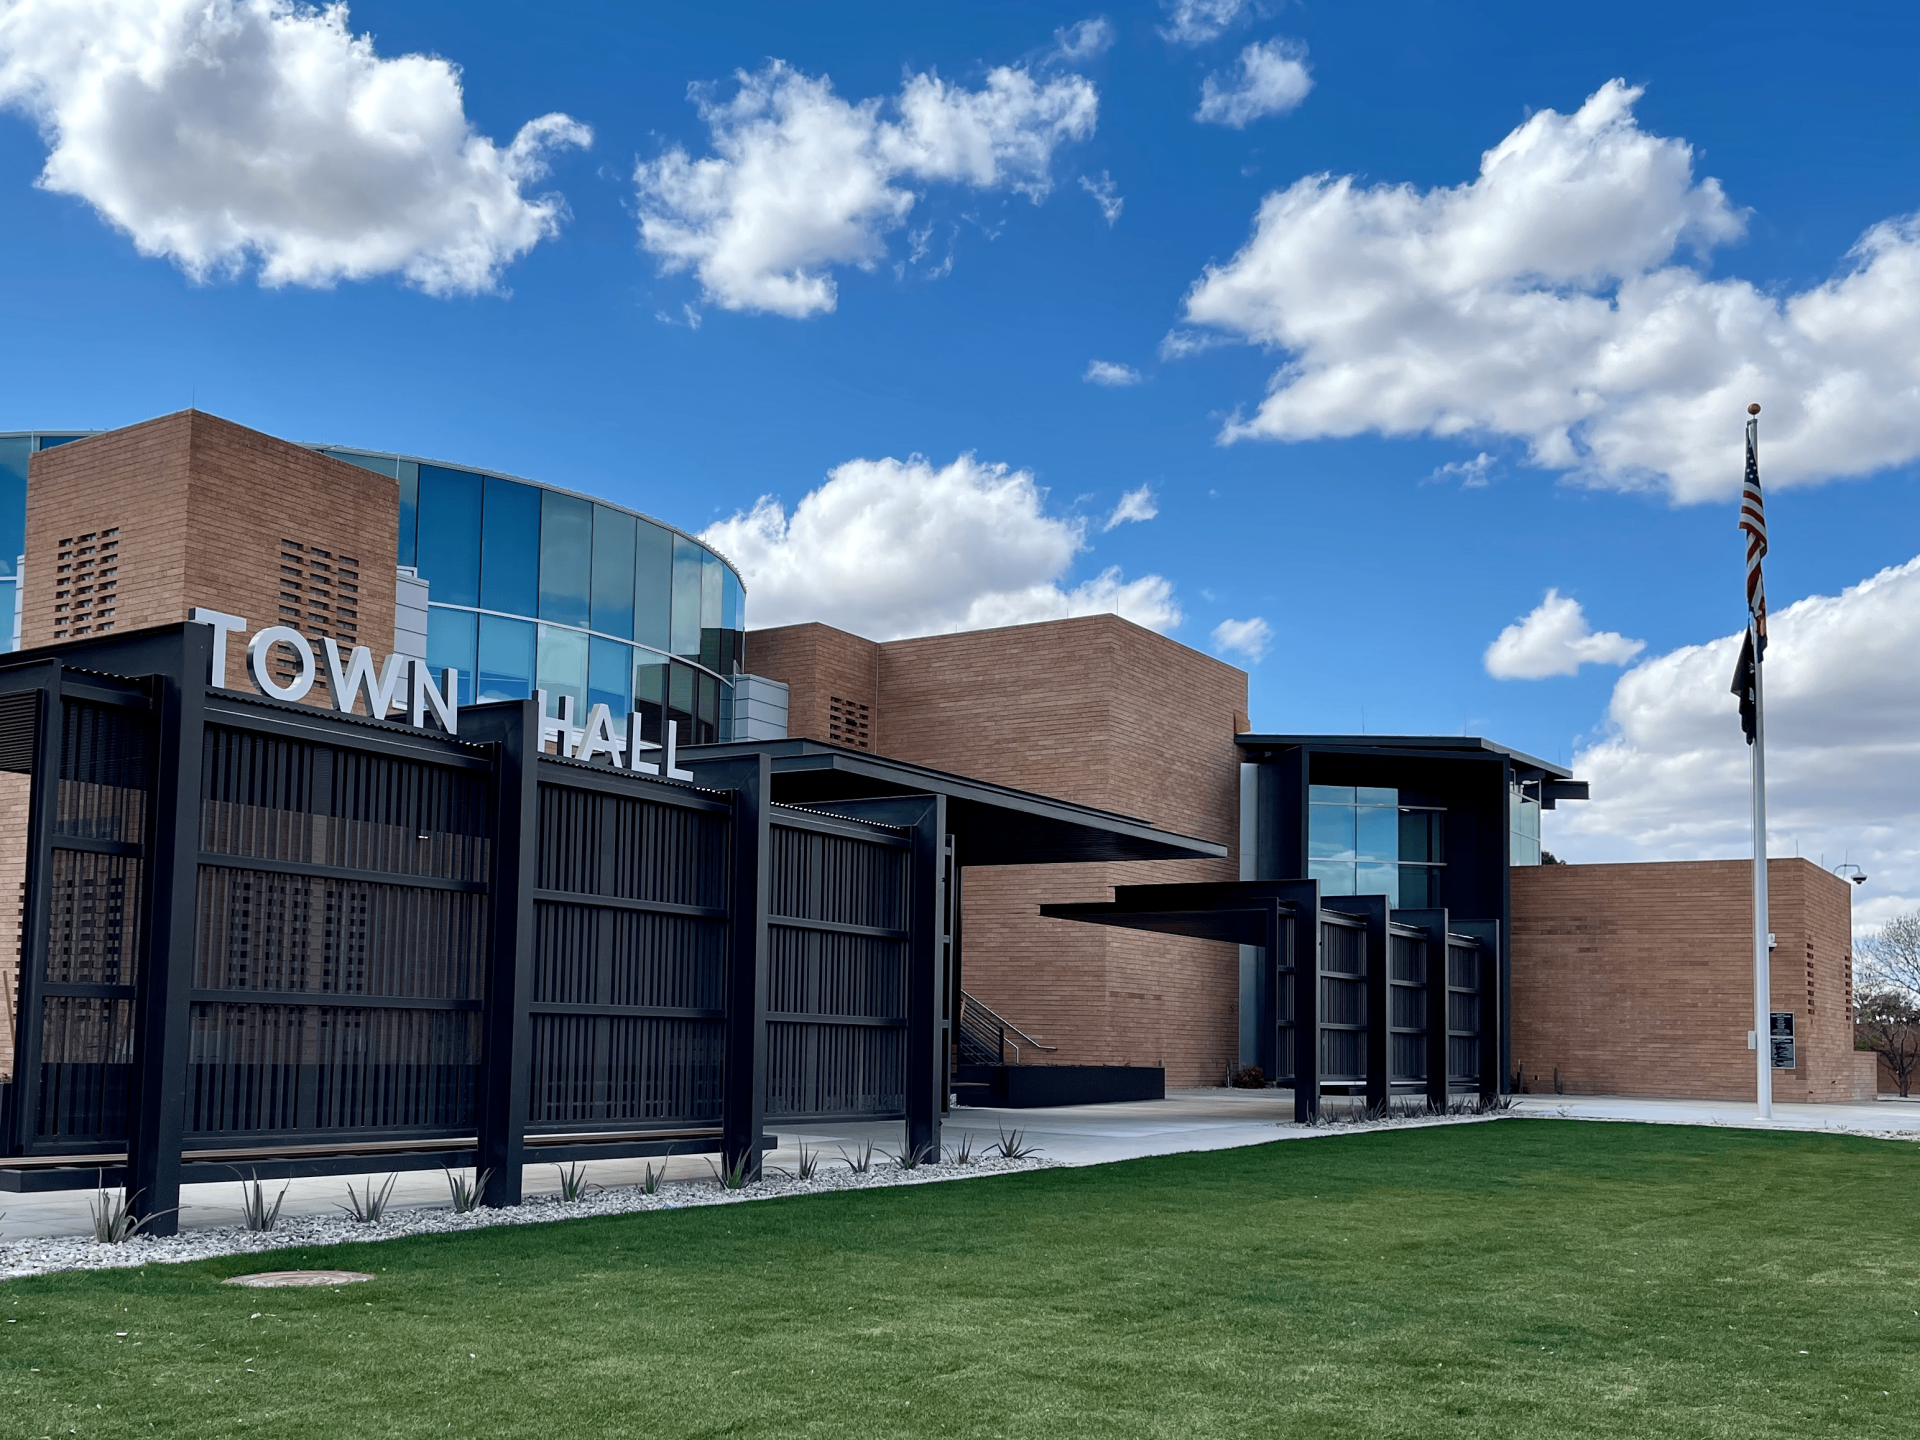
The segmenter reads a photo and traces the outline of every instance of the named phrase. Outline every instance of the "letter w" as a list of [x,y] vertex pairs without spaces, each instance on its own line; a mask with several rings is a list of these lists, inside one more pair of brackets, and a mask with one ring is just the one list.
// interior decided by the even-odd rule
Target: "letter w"
[[398,654],[390,655],[381,674],[376,679],[370,647],[354,646],[343,671],[337,642],[331,637],[323,639],[328,678],[335,708],[344,713],[352,713],[359,690],[364,687],[367,693],[369,715],[383,720],[398,701],[406,670],[406,657]]

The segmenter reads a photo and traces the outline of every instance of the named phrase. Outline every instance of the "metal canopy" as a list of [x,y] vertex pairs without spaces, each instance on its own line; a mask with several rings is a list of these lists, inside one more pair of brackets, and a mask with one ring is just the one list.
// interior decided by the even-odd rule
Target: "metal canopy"
[[792,739],[690,747],[679,752],[684,763],[698,775],[701,764],[762,752],[772,758],[773,796],[777,803],[816,808],[878,797],[937,794],[947,797],[948,830],[955,838],[957,864],[975,866],[1226,858],[1226,845],[1160,830],[1146,821],[812,740]]
[[[1243,733],[1235,736],[1236,743],[1249,759],[1259,758],[1259,753],[1304,747],[1318,752],[1357,753],[1424,758],[1511,760],[1517,772],[1538,772],[1538,778],[1571,780],[1571,770],[1479,736],[1422,736]],[[1585,796],[1562,795],[1569,799]]]
[[1315,882],[1291,881],[1250,881],[1116,886],[1114,901],[1042,904],[1039,912],[1045,917],[1262,947],[1270,943],[1272,921],[1278,911],[1292,913],[1301,902],[1311,903]]

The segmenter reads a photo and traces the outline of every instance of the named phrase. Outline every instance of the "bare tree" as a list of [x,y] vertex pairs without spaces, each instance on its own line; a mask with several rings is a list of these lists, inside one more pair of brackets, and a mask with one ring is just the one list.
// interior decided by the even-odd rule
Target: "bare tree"
[[1855,943],[1856,1038],[1882,1056],[1902,1098],[1908,1098],[1915,1078],[1920,1078],[1920,911],[1888,920],[1876,935]]

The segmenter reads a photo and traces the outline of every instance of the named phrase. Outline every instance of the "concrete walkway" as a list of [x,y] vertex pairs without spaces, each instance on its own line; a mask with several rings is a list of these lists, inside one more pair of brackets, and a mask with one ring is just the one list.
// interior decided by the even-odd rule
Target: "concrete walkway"
[[[970,1136],[976,1153],[1015,1130],[1050,1159],[1073,1165],[1092,1165],[1157,1155],[1213,1150],[1285,1140],[1335,1136],[1343,1130],[1295,1127],[1291,1091],[1173,1090],[1165,1100],[1027,1110],[957,1107],[943,1125],[943,1143],[950,1148]],[[1528,1115],[1677,1124],[1759,1125],[1752,1105],[1625,1097],[1519,1096],[1516,1109]],[[0,1240],[90,1234],[90,1191],[37,1194],[0,1194]],[[1771,1128],[1857,1130],[1920,1137],[1920,1101],[1854,1105],[1777,1105]],[[802,1142],[836,1165],[841,1152],[872,1142],[877,1152],[896,1153],[902,1144],[902,1125],[896,1122],[775,1125],[780,1146],[767,1157],[770,1165],[792,1170]],[[241,1185],[229,1182],[184,1186],[180,1216],[183,1230],[241,1224]],[[289,1181],[282,1214],[332,1214],[351,1178],[358,1188],[366,1177],[329,1177]],[[390,1200],[395,1209],[447,1204],[446,1177],[429,1171],[399,1173]],[[638,1184],[648,1161],[592,1161],[584,1167],[592,1181],[609,1186]],[[711,1181],[713,1172],[705,1157],[685,1156],[667,1161],[668,1176],[677,1181]],[[523,1174],[525,1194],[558,1194],[557,1167],[530,1164]],[[280,1184],[266,1184],[269,1200]]]

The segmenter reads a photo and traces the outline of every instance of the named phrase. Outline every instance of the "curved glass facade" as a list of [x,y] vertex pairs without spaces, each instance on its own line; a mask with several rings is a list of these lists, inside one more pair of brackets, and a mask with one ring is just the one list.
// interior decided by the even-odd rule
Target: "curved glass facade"
[[19,649],[19,564],[25,545],[28,470],[31,454],[97,433],[90,431],[0,433],[0,653]]
[[737,573],[718,554],[682,532],[630,510],[535,482],[378,452],[316,446],[332,457],[393,477],[401,490],[397,564],[414,568],[428,586],[428,662],[459,672],[460,704],[524,698],[543,688],[556,715],[569,694],[580,722],[594,703],[607,703],[622,734],[629,711],[642,715],[643,739],[659,744],[664,720],[678,720],[681,743],[710,743],[729,735],[734,680],[743,667],[744,593]]

